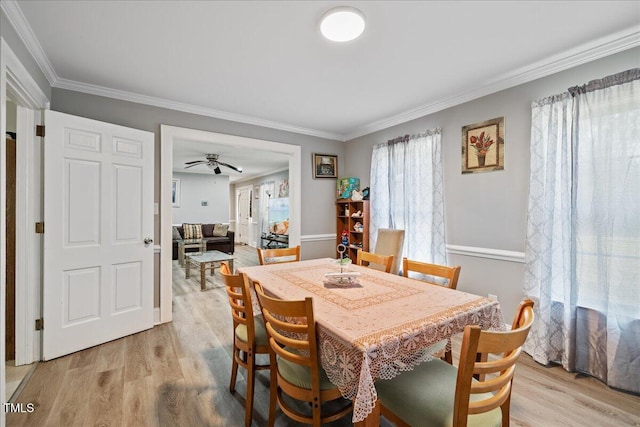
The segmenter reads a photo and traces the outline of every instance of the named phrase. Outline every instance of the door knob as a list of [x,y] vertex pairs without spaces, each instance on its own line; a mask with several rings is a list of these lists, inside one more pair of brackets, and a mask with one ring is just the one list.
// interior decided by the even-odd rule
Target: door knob
[[146,244],[150,244],[153,243],[153,239],[148,237],[144,239],[144,243]]

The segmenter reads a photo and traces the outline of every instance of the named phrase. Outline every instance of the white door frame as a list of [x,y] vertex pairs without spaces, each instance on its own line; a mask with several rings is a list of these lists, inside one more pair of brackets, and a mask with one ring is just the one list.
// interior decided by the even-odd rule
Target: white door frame
[[[29,363],[40,359],[40,333],[33,330],[34,320],[40,315],[41,275],[42,258],[40,236],[34,235],[34,219],[41,220],[41,212],[34,211],[33,202],[42,199],[41,168],[28,156],[40,156],[41,151],[37,149],[41,145],[40,138],[35,137],[34,126],[42,123],[40,110],[49,108],[49,100],[3,38],[0,37],[0,104],[4,110],[8,97],[19,107],[17,116],[19,137],[24,145],[17,153],[17,186],[16,262],[16,313],[23,314],[16,317],[16,362]],[[6,190],[6,153],[4,144],[0,144],[0,247],[4,248],[6,244]],[[0,259],[0,330],[5,331],[5,304],[6,260],[3,255]],[[5,348],[4,339],[0,342],[0,402],[6,402]],[[0,114],[0,134],[3,138],[6,133],[6,114]],[[1,410],[0,425],[5,424],[5,413]]]
[[161,240],[160,269],[160,323],[170,322],[172,318],[172,229],[171,183],[173,164],[173,145],[176,139],[197,141],[228,145],[241,149],[250,149],[275,152],[287,155],[289,160],[290,200],[290,242],[292,246],[300,245],[301,227],[301,146],[231,135],[165,125],[161,125],[161,157],[160,200],[160,236]]

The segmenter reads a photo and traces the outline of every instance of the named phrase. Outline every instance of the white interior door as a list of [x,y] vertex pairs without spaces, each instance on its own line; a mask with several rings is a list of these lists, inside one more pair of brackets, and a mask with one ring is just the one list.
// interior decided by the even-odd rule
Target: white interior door
[[250,192],[249,187],[243,187],[238,190],[238,198],[237,196],[238,203],[237,207],[238,219],[237,217],[238,225],[238,239],[239,243],[248,244],[249,242],[249,234],[250,216],[249,212]]
[[44,236],[43,343],[43,359],[48,360],[150,328],[153,324],[153,247],[152,242],[154,218],[153,213],[154,137],[152,133],[45,110],[44,201],[45,232]]

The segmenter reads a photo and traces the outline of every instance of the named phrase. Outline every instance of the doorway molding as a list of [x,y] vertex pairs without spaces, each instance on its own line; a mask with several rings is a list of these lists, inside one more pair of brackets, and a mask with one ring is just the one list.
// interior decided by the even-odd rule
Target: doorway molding
[[[40,316],[42,252],[41,237],[33,233],[34,221],[41,221],[41,205],[37,205],[43,196],[43,184],[41,180],[41,141],[35,134],[35,124],[42,124],[42,109],[49,109],[50,101],[18,58],[3,37],[0,37],[0,104],[4,108],[9,97],[17,106],[17,129],[19,144],[17,144],[16,173],[17,198],[16,203],[16,313],[20,313],[16,318],[16,364],[28,364],[40,359],[40,333],[33,330],[34,320]],[[4,143],[0,148],[0,247],[4,248],[6,244],[6,191],[6,155]],[[0,328],[4,333],[5,323],[5,303],[6,259],[0,256]],[[0,357],[3,361],[0,365],[0,401],[7,402],[5,383],[6,375],[4,362],[5,356],[5,347],[4,340],[0,340]],[[6,132],[6,114],[2,113],[0,120],[0,133],[4,139]],[[4,424],[6,414],[2,411],[0,423]]]
[[296,145],[219,133],[165,125],[161,125],[161,133],[160,206],[160,323],[165,323],[172,320],[172,229],[171,181],[173,169],[173,146],[176,139],[197,141],[228,145],[241,150],[252,150],[270,151],[286,155],[289,161],[290,199],[290,241],[293,246],[301,244],[301,147]]

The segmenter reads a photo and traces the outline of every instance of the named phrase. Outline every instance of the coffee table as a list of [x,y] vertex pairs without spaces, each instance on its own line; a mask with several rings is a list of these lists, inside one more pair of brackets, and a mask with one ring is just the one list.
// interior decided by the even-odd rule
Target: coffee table
[[233,274],[234,268],[233,263],[234,259],[233,255],[215,250],[191,254],[189,253],[185,254],[185,277],[190,279],[190,266],[199,267],[200,271],[201,291],[206,291],[206,271],[210,270],[213,277],[216,266],[216,264],[224,261],[228,262],[230,270]]
[[191,248],[198,248],[199,252],[203,252],[206,251],[206,242],[202,239],[183,239],[178,241],[178,257],[179,265],[184,267],[185,263],[185,259],[186,249]]

